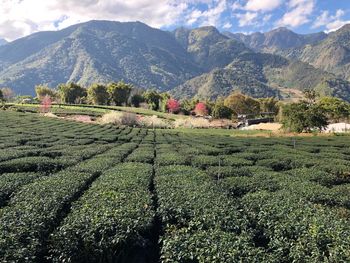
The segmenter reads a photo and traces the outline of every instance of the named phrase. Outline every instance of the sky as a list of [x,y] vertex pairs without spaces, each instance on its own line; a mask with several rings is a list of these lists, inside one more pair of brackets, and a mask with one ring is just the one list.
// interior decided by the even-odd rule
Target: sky
[[182,26],[190,28],[211,25],[217,27],[220,31],[240,32],[247,34],[258,31],[265,32],[278,27],[287,27],[298,33],[307,33],[323,31],[331,32],[350,22],[350,0],[175,0],[171,1],[167,0],[0,0],[0,37],[11,41],[38,31],[59,30],[71,25],[92,20],[139,21],[160,29],[169,30]]

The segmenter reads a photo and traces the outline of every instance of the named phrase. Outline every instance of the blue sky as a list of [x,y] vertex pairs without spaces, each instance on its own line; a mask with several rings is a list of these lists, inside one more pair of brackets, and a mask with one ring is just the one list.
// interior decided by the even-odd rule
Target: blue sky
[[[184,19],[175,25],[171,25],[170,29],[179,25],[186,25],[191,27],[195,27],[205,25],[214,25],[220,29],[235,32],[249,33],[258,31],[265,32],[281,26],[289,28],[298,33],[308,33],[322,31],[329,32],[337,29],[347,23],[350,23],[350,0],[235,0],[231,1],[204,1],[201,3],[194,3],[188,6],[188,9],[192,11],[190,15],[190,19]],[[196,9],[203,13],[196,19],[198,15],[191,16],[192,14],[196,14]],[[218,12],[207,13],[216,9]]]
[[287,27],[299,33],[306,33],[322,31],[328,32],[333,31],[350,22],[350,0],[172,0],[78,0],[0,0],[0,36],[10,41],[30,34],[34,32],[46,30],[58,30],[77,23],[88,21],[93,19],[121,21],[140,21],[155,27],[170,30],[180,26],[190,27],[188,28],[210,25],[215,26],[223,31],[250,33],[258,31],[264,32],[282,26]]

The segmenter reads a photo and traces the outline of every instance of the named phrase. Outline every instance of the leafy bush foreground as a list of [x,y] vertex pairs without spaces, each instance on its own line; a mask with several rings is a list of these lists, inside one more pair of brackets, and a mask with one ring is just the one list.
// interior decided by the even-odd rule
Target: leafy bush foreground
[[264,262],[268,263],[293,262],[350,262],[350,138],[346,136],[338,137],[276,138],[238,138],[149,129],[110,124],[100,125],[79,123],[50,118],[42,118],[36,115],[10,112],[0,112],[0,149],[0,262],[77,262],[202,262]]

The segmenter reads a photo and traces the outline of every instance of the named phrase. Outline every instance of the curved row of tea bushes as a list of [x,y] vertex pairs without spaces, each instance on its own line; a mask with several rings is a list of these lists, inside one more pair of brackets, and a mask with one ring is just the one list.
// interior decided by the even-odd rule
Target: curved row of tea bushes
[[271,192],[275,192],[281,188],[280,181],[282,180],[278,174],[273,172],[266,172],[260,171],[262,172],[255,172],[253,176],[247,177],[249,176],[244,176],[230,177],[226,178],[220,182],[222,187],[227,190],[228,194],[233,197],[241,197],[250,192],[254,192],[264,190]]
[[[118,129],[108,125],[104,126],[87,124],[75,122],[63,121],[58,119],[48,118],[41,118],[34,114],[20,114],[5,111],[1,113],[1,119],[4,118],[2,129],[0,132],[0,149],[11,146],[10,140],[17,142],[13,146],[26,144],[41,147],[47,147],[57,142],[68,144],[79,145],[92,143],[92,139],[96,143],[107,143],[117,140],[117,136],[124,128]],[[23,127],[27,127],[24,130]]]
[[216,179],[222,179],[228,177],[241,177],[246,176],[250,177],[259,172],[271,172],[272,170],[267,167],[259,166],[243,166],[239,167],[231,166],[207,166],[205,172],[213,178]]
[[46,236],[57,223],[59,215],[65,207],[74,197],[78,193],[84,190],[85,188],[98,174],[92,173],[73,172],[67,170],[50,177],[46,177],[33,183],[23,187],[10,201],[9,205],[0,210],[0,258],[1,262],[38,262],[38,257],[42,251]]
[[159,152],[157,151],[156,163],[158,166],[177,165],[183,165],[190,164],[190,159],[176,151],[166,152]]
[[190,164],[190,160],[186,154],[180,153],[178,149],[190,147],[186,144],[182,144],[180,138],[178,134],[174,134],[170,135],[161,131],[157,131],[156,138],[156,158],[155,163],[157,166],[172,165],[186,165]]
[[140,144],[138,148],[136,149],[127,157],[126,161],[129,162],[137,162],[152,163],[154,159],[154,148],[153,144]]
[[[92,159],[79,164],[77,167],[71,167],[52,176],[40,178],[32,183],[24,186],[13,197],[7,206],[0,210],[0,262],[37,262],[45,251],[45,244],[48,235],[56,226],[70,203],[85,190],[94,179],[100,175],[102,171],[110,168],[114,163],[104,161],[104,158],[97,157],[102,163],[102,165],[95,165],[95,169],[90,169]],[[129,152],[138,145],[131,144],[124,147],[121,146],[121,151]],[[112,149],[111,151],[117,151],[120,155],[120,149],[116,150]],[[121,160],[115,160],[116,164]]]
[[[346,208],[350,208],[350,184],[343,184],[328,188],[309,180],[304,174],[314,170],[308,169],[289,170],[286,174],[263,171],[256,171],[252,177],[230,177],[220,181],[221,187],[227,191],[233,199],[241,204],[242,213],[248,217],[256,245],[265,249],[261,262],[281,262],[282,257],[284,262],[347,262],[350,258],[350,240],[349,236],[350,226]],[[317,173],[321,176],[325,174]]]
[[159,144],[158,140],[158,136],[157,139],[156,151],[157,155],[155,161],[156,165],[160,166],[169,165],[185,165],[190,163],[190,161],[188,157],[183,154],[179,153],[176,146],[172,144],[165,144],[166,142],[161,143],[163,144]]
[[79,200],[74,203],[70,213],[52,235],[50,239],[51,253],[50,259],[54,262],[130,262],[136,251],[141,248],[147,249],[148,241],[145,236],[150,234],[154,213],[152,203],[151,194],[148,189],[152,175],[152,166],[148,164],[144,164],[134,162],[120,164],[102,174],[83,195]]
[[249,262],[259,262],[259,256],[262,250],[254,247],[253,237],[250,232],[247,220],[241,212],[235,201],[228,199],[225,193],[220,190],[211,179],[202,171],[197,168],[186,166],[175,165],[173,166],[163,166],[158,168],[156,172],[155,183],[159,206],[157,212],[164,226],[164,234],[161,238],[161,258],[162,262],[236,262],[244,261]]
[[266,252],[261,262],[350,262],[350,228],[349,219],[343,218],[330,208],[310,203],[296,195],[291,194],[288,190],[283,190],[271,194],[270,192],[262,191],[247,194],[241,200],[242,208],[248,216],[249,220],[254,227],[257,235],[257,245],[265,248]]
[[154,144],[155,142],[155,131],[148,130],[147,134],[145,136],[142,141],[143,143]]
[[280,184],[283,189],[287,190],[291,193],[310,202],[317,204],[325,205],[333,208],[338,207],[344,207],[350,210],[350,184],[334,185],[330,187],[323,186],[317,183],[308,181],[303,178],[293,177],[288,178],[280,181]]
[[62,169],[62,168],[70,166],[80,161],[88,159],[97,154],[104,152],[112,146],[106,145],[94,145],[86,147],[79,146],[77,150],[72,149],[68,154],[55,158],[44,157],[38,156],[13,159],[8,161],[0,162],[0,171],[4,173],[19,172],[42,172],[48,173],[57,171]]
[[23,149],[11,149],[0,153],[2,156],[2,163],[0,160],[0,173],[9,172],[33,172],[37,171],[44,172],[53,172],[61,169],[76,162],[87,159],[97,154],[106,150],[111,146],[103,145],[82,145],[69,147],[66,145],[58,145],[51,147],[42,149],[38,148],[28,149],[28,147],[20,147]]
[[36,179],[45,175],[38,173],[8,173],[6,174],[2,174],[0,177],[0,207],[3,207],[11,195],[21,187],[32,182]]
[[[112,166],[118,163],[130,153],[134,149],[138,146],[134,143],[127,143],[119,146],[115,144],[108,145],[108,147],[97,147],[95,150],[94,155],[98,154],[97,157],[82,162],[76,158],[74,158],[67,156],[63,166],[76,165],[69,168],[72,170],[82,172],[100,172],[107,168]],[[0,175],[0,207],[4,206],[4,205],[8,200],[11,195],[21,187],[32,182],[36,179],[43,176],[50,176],[50,170],[43,169],[40,173],[12,173],[4,174]],[[111,149],[102,154],[100,153],[107,149]],[[59,161],[64,161],[61,157]],[[43,165],[39,161],[38,165]],[[91,154],[89,157],[93,157]],[[112,148],[112,146],[116,146]]]
[[98,155],[93,158],[83,162],[79,163],[72,168],[72,170],[82,172],[101,172],[121,162],[131,153],[137,148],[138,144],[136,143],[125,143],[123,144],[114,146],[114,147],[103,153]]
[[237,158],[234,154],[232,155],[222,155],[218,156],[202,155],[193,156],[191,159],[191,164],[198,167],[203,168],[205,168],[209,166],[229,166],[238,167],[247,166],[251,166],[254,164],[253,161],[248,160],[243,158]]
[[10,150],[7,146],[5,149],[0,149],[0,162],[7,161],[13,159],[20,158],[24,157],[35,156],[39,154],[39,152],[37,148],[31,147],[30,149],[26,148],[26,149],[14,147],[11,149]]
[[[227,178],[220,181],[220,187],[224,189],[239,203],[243,213],[248,216],[249,225],[255,246],[262,249],[263,253],[254,251],[253,259],[247,262],[299,262],[348,262],[350,249],[349,234],[349,223],[350,194],[348,154],[344,147],[349,146],[333,139],[325,144],[324,139],[308,144],[306,139],[297,140],[297,146],[295,150],[290,140],[280,138],[272,140],[266,140],[265,146],[255,139],[251,143],[252,147],[246,143],[242,143],[241,147],[244,151],[231,154],[235,158],[242,158],[253,161],[253,166],[234,167],[226,166],[207,166],[215,162],[215,158],[207,154],[196,156],[192,159],[197,167],[206,168],[206,172],[212,177],[218,179]],[[207,233],[197,236],[186,230],[187,236],[181,235],[174,231],[171,248],[166,251],[172,256],[172,249],[182,255],[168,262],[178,262],[182,260],[187,247],[194,243],[204,251],[208,248]],[[255,197],[254,209],[247,205],[253,195]],[[221,255],[221,262],[233,262]],[[193,253],[190,261],[200,262]],[[222,142],[222,145],[237,145],[233,143]],[[319,142],[320,150],[312,144]],[[286,175],[272,171],[286,171]],[[213,246],[220,247],[221,244],[213,243]],[[202,262],[211,262],[211,260],[202,259]],[[212,144],[204,139],[202,143]],[[220,153],[219,158],[225,157]],[[201,242],[207,245],[200,246]]]
[[[330,187],[337,185],[350,183],[350,177],[346,170],[342,170],[343,166],[331,165],[332,169],[327,171],[327,168],[323,166],[318,166],[311,168],[300,168],[287,171],[286,170],[286,174],[305,180],[312,181],[310,182],[315,182],[323,186]],[[350,169],[348,166],[344,166],[345,169]]]
[[27,172],[54,172],[59,170],[63,168],[66,164],[66,160],[65,159],[62,163],[59,159],[54,159],[46,157],[26,157],[22,158],[14,159],[8,161],[2,162],[0,164],[0,171],[4,173]]
[[[136,128],[126,127],[124,130],[124,132],[118,136],[118,139],[119,141],[128,142],[132,141],[133,139],[137,140],[133,137],[137,137],[139,134],[141,130],[142,129]],[[135,140],[134,142],[136,142]]]

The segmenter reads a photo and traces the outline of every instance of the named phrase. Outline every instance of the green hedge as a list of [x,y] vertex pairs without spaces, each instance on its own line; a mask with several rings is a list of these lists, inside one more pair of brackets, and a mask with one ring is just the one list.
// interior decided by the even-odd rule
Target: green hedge
[[165,227],[164,234],[161,238],[162,242],[161,257],[162,262],[222,262],[223,259],[233,258],[239,261],[246,260],[249,262],[253,262],[260,250],[255,248],[253,242],[252,237],[247,230],[248,227],[246,219],[240,212],[235,202],[230,201],[226,196],[203,171],[192,167],[175,165],[159,167],[156,172],[155,184],[158,197],[159,206],[157,211]]
[[46,177],[33,183],[23,187],[11,200],[9,205],[0,210],[0,258],[2,262],[37,262],[40,258],[46,237],[54,227],[60,214],[66,205],[81,191],[85,188],[92,179],[97,175],[93,173],[83,173],[68,171],[64,171],[54,176]]
[[0,177],[0,207],[4,206],[6,201],[8,200],[11,195],[21,187],[34,181],[34,180],[43,176],[43,174],[37,173],[10,173],[6,174],[2,174]]
[[52,234],[50,244],[51,249],[50,258],[53,262],[125,262],[132,257],[136,248],[146,246],[147,242],[144,235],[151,230],[154,213],[152,206],[151,194],[148,190],[152,174],[152,166],[147,164],[133,163],[126,163],[118,165],[104,173],[94,182],[89,190],[76,202],[72,206],[71,212],[58,229]]

